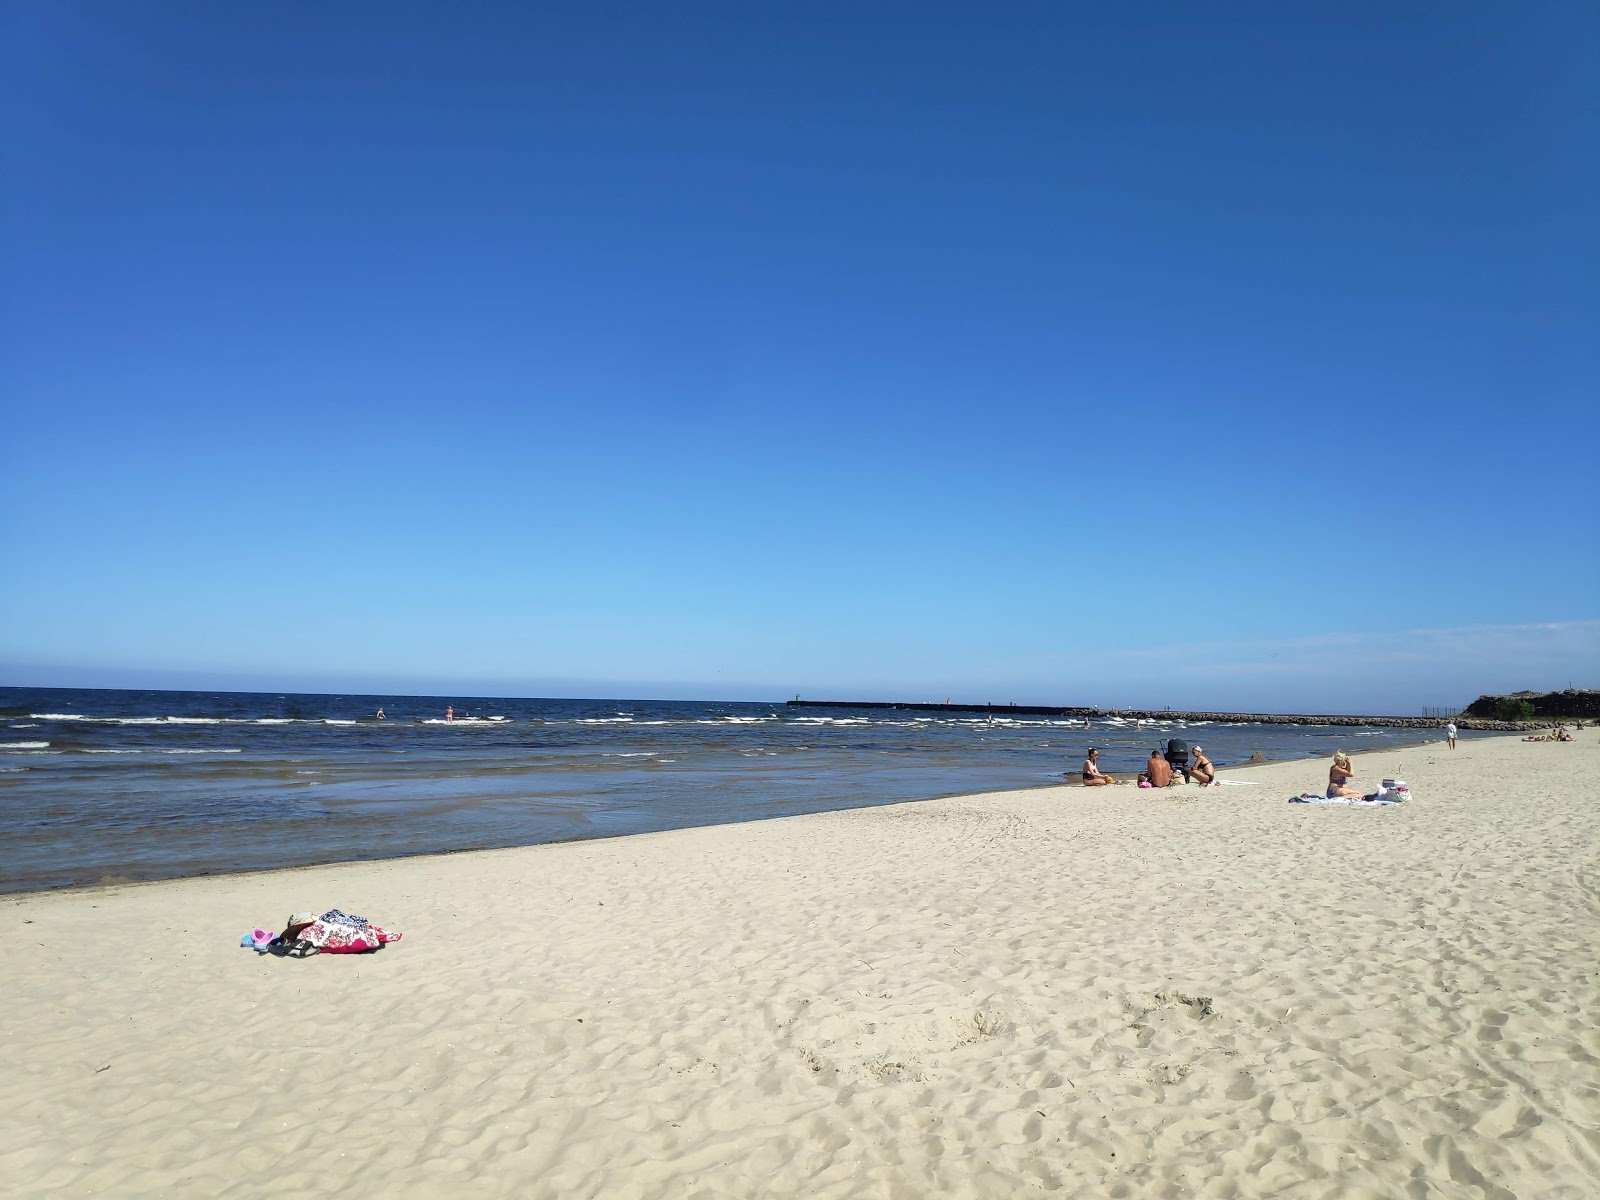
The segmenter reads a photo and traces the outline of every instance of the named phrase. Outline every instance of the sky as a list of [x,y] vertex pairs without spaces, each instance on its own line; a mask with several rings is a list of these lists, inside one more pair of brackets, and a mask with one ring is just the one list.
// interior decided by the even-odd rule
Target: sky
[[0,21],[0,684],[704,698],[858,698],[1403,713],[1507,689],[1600,686],[1600,509],[1593,465],[1600,404],[1600,8],[1575,3],[550,5],[7,3]]

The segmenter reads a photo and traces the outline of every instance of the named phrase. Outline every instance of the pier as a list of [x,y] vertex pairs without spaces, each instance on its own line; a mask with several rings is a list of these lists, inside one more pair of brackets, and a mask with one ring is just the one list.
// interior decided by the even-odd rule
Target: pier
[[[961,713],[1105,719],[1114,717],[1125,720],[1383,727],[1388,728],[1441,728],[1447,723],[1444,718],[1421,717],[1295,714],[1273,714],[1131,709],[1106,710],[1090,707],[1069,707],[1005,704],[967,704],[923,702],[825,701],[795,699],[786,702],[788,707],[853,710],[894,710],[939,713]],[[1456,717],[1458,728],[1479,730],[1516,730],[1536,727],[1535,723],[1482,720]]]

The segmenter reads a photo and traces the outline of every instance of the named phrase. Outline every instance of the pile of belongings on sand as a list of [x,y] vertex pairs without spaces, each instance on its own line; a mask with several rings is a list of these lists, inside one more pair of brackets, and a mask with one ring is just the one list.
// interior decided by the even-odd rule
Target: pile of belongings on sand
[[1376,792],[1359,798],[1322,795],[1307,793],[1289,797],[1289,804],[1339,805],[1362,807],[1383,807],[1392,806],[1410,799],[1411,794],[1404,780],[1384,779]]
[[275,934],[259,926],[241,939],[240,946],[280,956],[304,957],[318,953],[360,953],[376,951],[391,942],[399,941],[403,935],[385,929],[363,917],[350,915],[335,909],[318,916],[309,911],[293,913],[281,933]]

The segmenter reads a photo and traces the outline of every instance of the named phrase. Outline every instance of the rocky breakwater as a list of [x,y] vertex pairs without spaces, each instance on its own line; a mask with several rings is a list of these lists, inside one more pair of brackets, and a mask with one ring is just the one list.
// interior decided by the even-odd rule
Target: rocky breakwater
[[[1295,714],[1266,714],[1157,710],[1119,710],[1097,714],[1139,720],[1181,720],[1187,722],[1250,723],[1433,729],[1442,730],[1451,719],[1410,717]],[[1458,728],[1466,730],[1515,732],[1542,727],[1538,722],[1503,720],[1464,716],[1453,718]]]

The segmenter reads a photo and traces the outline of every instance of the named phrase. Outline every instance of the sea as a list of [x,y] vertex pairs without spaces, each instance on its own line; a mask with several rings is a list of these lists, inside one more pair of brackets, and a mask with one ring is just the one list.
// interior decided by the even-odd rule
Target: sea
[[[1133,777],[1152,748],[1175,736],[1201,743],[1219,767],[1244,762],[1257,752],[1271,760],[1319,758],[1419,741],[1427,730],[1170,721],[1082,719],[886,710],[792,708],[776,703],[0,688],[0,891],[8,892],[563,841],[771,818],[985,791],[1046,786],[1076,775],[1089,745],[1100,747],[1102,768]],[[1321,787],[1325,773],[1308,763],[1306,786]]]

